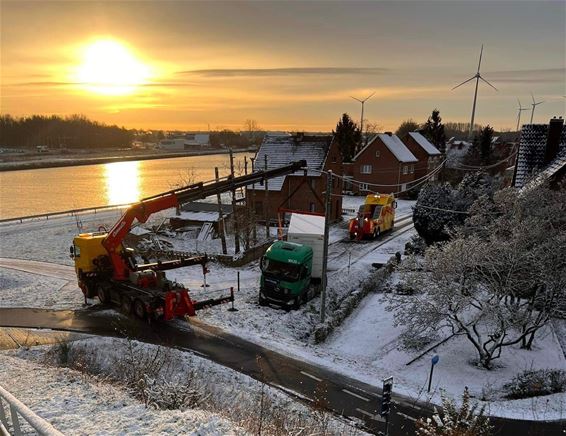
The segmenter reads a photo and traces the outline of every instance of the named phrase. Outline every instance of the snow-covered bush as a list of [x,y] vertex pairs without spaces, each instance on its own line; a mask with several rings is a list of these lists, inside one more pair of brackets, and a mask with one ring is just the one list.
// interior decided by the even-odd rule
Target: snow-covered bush
[[463,394],[461,407],[457,407],[454,401],[447,398],[443,395],[442,400],[442,414],[435,410],[434,418],[420,419],[416,422],[416,434],[419,436],[490,436],[492,428],[488,419],[484,414],[484,407],[477,411],[477,404],[470,405],[470,395],[466,386]]
[[413,254],[423,256],[427,246],[425,241],[420,235],[416,234],[405,244],[404,254],[409,255]]
[[555,369],[542,369],[538,370],[527,370],[516,375],[511,382],[503,386],[508,393],[506,398],[514,399],[527,398],[537,396],[547,395],[566,391],[566,371]]

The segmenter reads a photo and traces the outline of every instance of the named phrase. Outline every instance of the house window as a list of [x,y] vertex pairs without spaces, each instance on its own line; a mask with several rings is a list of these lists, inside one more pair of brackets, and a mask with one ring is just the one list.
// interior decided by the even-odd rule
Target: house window
[[316,190],[316,180],[313,178],[311,178],[310,181],[311,188],[314,190]]
[[263,213],[263,202],[261,201],[256,201],[255,204],[255,211],[256,215],[262,215]]
[[360,171],[361,174],[371,174],[372,172],[372,165],[371,165],[365,164],[367,165],[362,165]]
[[378,158],[380,157],[380,152],[378,149],[375,153],[375,157]]
[[310,202],[309,205],[309,211],[311,212],[315,212],[315,204],[314,202]]
[[344,191],[352,191],[352,183],[351,181],[353,177],[351,176],[344,176]]
[[409,166],[405,165],[403,167],[403,173],[404,175],[408,174],[408,167]]
[[410,168],[410,172],[411,174],[414,173],[415,166],[413,165],[415,164],[411,164]]
[[359,186],[360,191],[368,191],[368,184],[366,183],[360,183]]

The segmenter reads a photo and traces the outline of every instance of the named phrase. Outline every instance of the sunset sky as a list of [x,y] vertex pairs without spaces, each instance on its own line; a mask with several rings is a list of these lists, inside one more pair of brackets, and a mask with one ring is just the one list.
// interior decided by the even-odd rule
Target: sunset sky
[[[490,124],[497,129],[516,128],[517,98],[530,109],[531,94],[546,102],[536,108],[535,122],[546,122],[552,115],[565,115],[566,1],[496,1],[296,2],[92,1],[1,1],[1,114],[18,116],[35,114],[54,115],[84,114],[90,118],[131,128],[172,129],[243,128],[244,119],[255,119],[262,127],[273,130],[332,130],[342,112],[347,112],[359,121],[360,105],[349,96],[362,98],[375,91],[375,96],[366,103],[365,118],[393,131],[406,118],[424,121],[434,107],[438,107],[445,121],[469,122],[474,86],[471,82],[451,92],[451,88],[476,74],[480,46],[484,44],[482,74],[499,92],[480,82],[476,123]],[[530,110],[522,113],[523,121],[530,119]]]

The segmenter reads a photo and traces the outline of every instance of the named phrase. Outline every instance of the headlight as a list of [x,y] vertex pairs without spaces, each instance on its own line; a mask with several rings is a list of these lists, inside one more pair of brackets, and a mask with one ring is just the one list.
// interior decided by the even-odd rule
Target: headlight
[[367,217],[363,220],[366,222],[370,221],[369,220]]

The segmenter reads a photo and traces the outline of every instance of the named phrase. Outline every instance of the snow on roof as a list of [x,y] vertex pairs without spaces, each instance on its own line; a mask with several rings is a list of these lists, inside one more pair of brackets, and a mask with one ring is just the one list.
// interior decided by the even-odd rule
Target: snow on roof
[[397,135],[381,134],[377,134],[379,138],[394,155],[400,162],[418,162],[418,160],[410,151],[400,139]]
[[514,186],[518,188],[525,186],[528,182],[537,172],[542,171],[539,177],[543,177],[548,178],[557,171],[564,165],[563,160],[566,153],[566,126],[563,126],[560,138],[558,156],[551,162],[545,166],[544,162],[548,132],[549,128],[548,124],[531,124],[523,126],[521,133],[520,145],[517,159],[515,181]]
[[424,137],[421,133],[417,132],[409,132],[409,134],[417,143],[419,145],[430,155],[440,155],[441,153],[435,146]]
[[291,217],[288,229],[288,234],[299,234],[320,235],[324,235],[325,218],[321,216],[293,213]]
[[[261,170],[265,169],[265,159],[267,155],[267,169],[274,169],[288,164],[293,161],[306,160],[308,168],[307,176],[316,177],[320,176],[320,171],[315,170],[322,170],[326,156],[328,152],[331,137],[328,135],[328,141],[315,141],[295,142],[293,137],[266,137],[260,147],[255,160],[255,170]],[[267,183],[269,191],[280,191],[282,188],[287,176],[280,176],[280,177],[269,179]],[[254,184],[251,189],[261,190],[265,190],[265,182],[263,185],[259,184]],[[304,175],[303,170],[300,170],[290,175]]]

